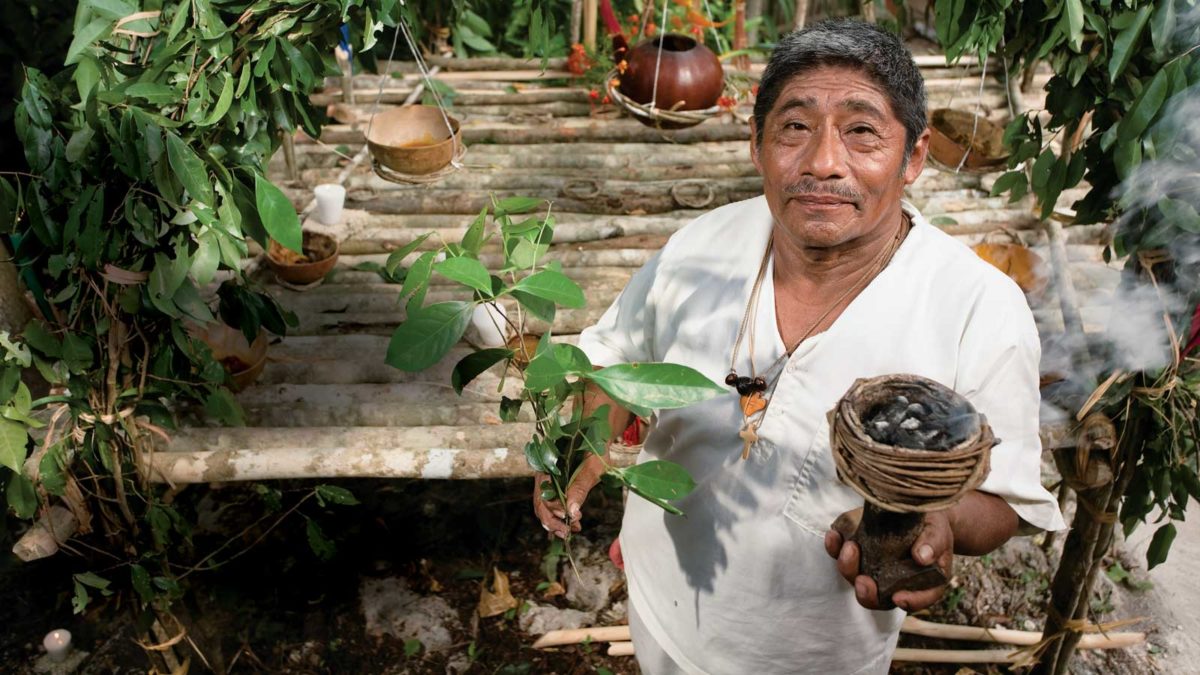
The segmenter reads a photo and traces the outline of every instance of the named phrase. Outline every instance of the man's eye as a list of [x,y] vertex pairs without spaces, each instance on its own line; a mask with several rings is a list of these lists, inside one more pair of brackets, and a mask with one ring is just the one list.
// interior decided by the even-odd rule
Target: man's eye
[[801,122],[793,122],[795,121],[785,123],[785,129],[790,130],[803,130],[807,129],[807,125]]
[[861,125],[852,128],[850,133],[859,134],[874,134],[874,129],[868,126]]

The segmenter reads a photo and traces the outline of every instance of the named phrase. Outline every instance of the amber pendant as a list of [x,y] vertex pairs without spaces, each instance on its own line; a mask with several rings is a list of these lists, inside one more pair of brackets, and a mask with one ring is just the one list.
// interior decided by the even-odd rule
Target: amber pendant
[[761,391],[756,391],[751,393],[741,396],[741,407],[744,416],[748,418],[764,409],[767,402]]

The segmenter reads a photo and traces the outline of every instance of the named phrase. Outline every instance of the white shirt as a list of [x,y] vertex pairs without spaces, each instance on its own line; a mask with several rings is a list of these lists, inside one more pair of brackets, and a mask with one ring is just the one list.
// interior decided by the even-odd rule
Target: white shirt
[[[733,392],[686,409],[658,412],[638,461],[663,458],[685,466],[698,486],[677,504],[687,516],[673,516],[634,496],[627,501],[621,539],[632,602],[655,640],[686,672],[732,674],[812,673],[886,673],[904,613],[864,610],[824,549],[823,537],[838,514],[863,505],[863,498],[837,480],[830,450],[826,415],[857,378],[906,372],[932,378],[963,394],[985,415],[1001,442],[992,450],[990,474],[980,489],[1004,497],[1026,523],[1046,530],[1064,527],[1055,499],[1040,484],[1039,393],[1040,340],[1024,296],[1013,282],[904,203],[914,225],[892,260],[825,332],[803,341],[783,370],[748,460],[741,460],[739,397]],[[725,381],[736,335],[774,222],[764,196],[718,208],[682,228],[634,278],[597,324],[583,333],[579,343],[595,365],[642,361],[679,363],[697,369],[715,382]],[[761,371],[787,351],[777,331],[772,267],[767,267],[756,318],[755,363]],[[748,340],[743,343],[736,369],[741,376],[749,373]]]

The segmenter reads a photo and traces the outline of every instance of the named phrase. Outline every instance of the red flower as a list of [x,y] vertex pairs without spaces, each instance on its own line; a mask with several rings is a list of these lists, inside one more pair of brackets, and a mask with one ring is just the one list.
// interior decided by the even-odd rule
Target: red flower
[[597,90],[593,89],[588,92],[588,96],[592,101],[598,100],[600,96]]
[[592,60],[587,56],[586,51],[583,45],[576,43],[572,48],[566,64],[568,71],[575,75],[583,75],[593,64]]
[[721,96],[718,100],[717,104],[718,106],[727,110],[732,110],[736,108],[738,103],[735,98],[727,96]]
[[755,83],[757,84],[752,85],[750,92],[752,96],[757,96],[759,89],[759,84]]
[[610,96],[606,95],[602,99],[601,103],[605,105],[611,104],[611,100]]

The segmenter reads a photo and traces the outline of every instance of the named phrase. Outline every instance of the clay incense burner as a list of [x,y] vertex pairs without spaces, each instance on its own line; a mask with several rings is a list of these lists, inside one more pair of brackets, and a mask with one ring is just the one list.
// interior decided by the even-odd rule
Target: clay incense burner
[[[724,72],[721,63],[711,50],[691,37],[677,34],[665,34],[643,42],[629,51],[626,59],[628,63],[626,70],[620,77],[619,92],[635,102],[645,105],[654,100],[656,108],[664,110],[704,110],[716,105],[724,86]],[[645,124],[655,126],[655,121],[637,116]],[[655,97],[655,79],[658,70],[657,95]],[[661,43],[661,63],[658,63]]]

